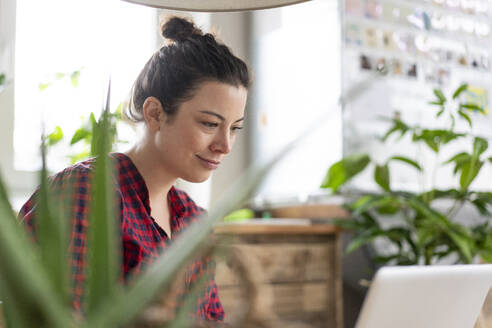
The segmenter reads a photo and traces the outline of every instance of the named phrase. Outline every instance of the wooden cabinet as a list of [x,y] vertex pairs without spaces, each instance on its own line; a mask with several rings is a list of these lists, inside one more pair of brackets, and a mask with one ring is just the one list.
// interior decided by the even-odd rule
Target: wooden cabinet
[[226,322],[233,324],[247,313],[249,300],[250,300],[249,317],[257,325],[272,327],[320,327],[343,328],[341,265],[341,253],[338,229],[329,224],[307,225],[291,225],[287,224],[253,224],[223,225],[216,228],[216,233],[224,247],[225,255],[217,258],[216,280],[219,288],[219,295],[226,313]]

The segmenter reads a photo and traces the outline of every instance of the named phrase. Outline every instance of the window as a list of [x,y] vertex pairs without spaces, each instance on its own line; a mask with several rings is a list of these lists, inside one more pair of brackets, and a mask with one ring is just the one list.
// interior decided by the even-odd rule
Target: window
[[[57,125],[64,130],[66,142],[51,148],[48,165],[53,170],[57,170],[67,165],[68,161],[66,155],[75,151],[68,149],[68,142],[73,133],[82,123],[82,117],[88,117],[90,112],[94,112],[98,117],[102,108],[109,78],[111,78],[112,110],[126,97],[137,75],[156,47],[157,14],[155,9],[127,3],[119,0],[88,0],[84,1],[66,0],[25,0],[17,2],[16,31],[14,156],[15,170],[30,171],[39,169],[39,146],[43,125],[46,133],[53,132]],[[69,74],[80,69],[80,75],[77,86],[73,86]],[[41,83],[46,87],[42,92],[39,87]]]

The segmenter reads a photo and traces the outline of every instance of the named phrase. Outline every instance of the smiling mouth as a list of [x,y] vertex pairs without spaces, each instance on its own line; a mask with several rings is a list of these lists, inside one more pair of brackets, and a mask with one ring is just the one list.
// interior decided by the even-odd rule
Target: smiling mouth
[[220,162],[206,159],[201,157],[202,156],[196,155],[200,160],[200,161],[204,167],[205,166],[208,169],[214,170],[215,169],[220,165]]

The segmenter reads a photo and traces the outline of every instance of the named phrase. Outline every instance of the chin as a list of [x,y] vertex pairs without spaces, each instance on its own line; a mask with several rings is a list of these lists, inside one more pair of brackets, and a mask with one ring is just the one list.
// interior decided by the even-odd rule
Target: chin
[[184,180],[193,183],[199,183],[204,182],[209,179],[210,175],[211,175],[210,173],[206,173],[206,174],[195,175],[184,177],[181,178]]

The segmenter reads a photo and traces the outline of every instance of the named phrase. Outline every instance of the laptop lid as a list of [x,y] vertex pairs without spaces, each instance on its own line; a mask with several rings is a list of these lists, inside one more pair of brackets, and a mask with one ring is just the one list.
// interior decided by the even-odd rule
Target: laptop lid
[[473,328],[481,309],[486,296],[492,284],[492,264],[482,264],[484,265],[406,266],[384,267],[378,271],[372,282],[355,328]]

